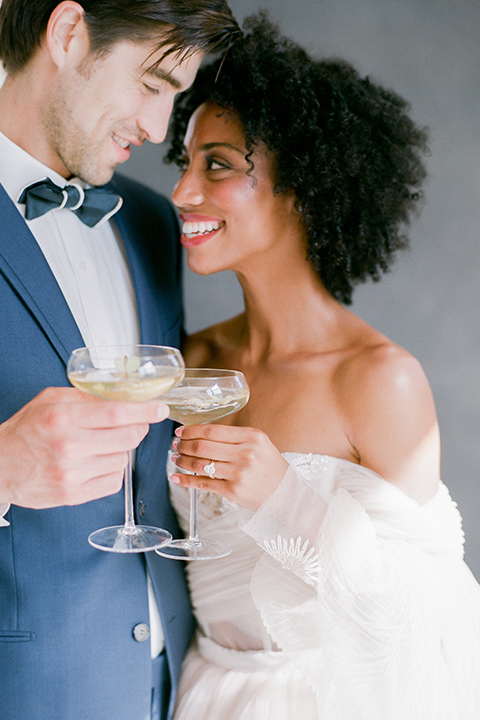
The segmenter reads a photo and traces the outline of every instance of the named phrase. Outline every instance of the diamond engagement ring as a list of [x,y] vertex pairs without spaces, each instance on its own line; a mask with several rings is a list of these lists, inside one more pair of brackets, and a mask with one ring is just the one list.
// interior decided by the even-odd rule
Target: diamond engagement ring
[[214,479],[215,471],[216,470],[215,466],[215,462],[212,460],[211,462],[204,466],[204,471],[206,475],[213,479]]

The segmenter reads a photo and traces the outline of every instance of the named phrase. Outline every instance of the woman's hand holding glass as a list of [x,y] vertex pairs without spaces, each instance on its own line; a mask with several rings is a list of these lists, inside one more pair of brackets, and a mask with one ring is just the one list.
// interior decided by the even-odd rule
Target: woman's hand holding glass
[[[177,467],[195,475],[174,473],[169,480],[185,487],[217,493],[233,503],[255,512],[278,487],[289,465],[264,432],[249,427],[218,425],[182,426],[175,431],[177,438],[174,442],[176,454],[172,459]],[[214,466],[214,478],[208,474],[212,461]]]

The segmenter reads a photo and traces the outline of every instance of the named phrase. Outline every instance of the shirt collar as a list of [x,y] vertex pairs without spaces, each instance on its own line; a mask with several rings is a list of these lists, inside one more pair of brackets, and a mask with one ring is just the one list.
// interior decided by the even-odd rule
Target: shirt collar
[[[43,164],[21,148],[0,132],[0,180],[10,198],[16,203],[21,192],[25,187],[33,183],[48,177],[62,188],[67,182],[63,177]],[[79,182],[76,178],[74,182]],[[81,183],[83,187],[85,183]]]

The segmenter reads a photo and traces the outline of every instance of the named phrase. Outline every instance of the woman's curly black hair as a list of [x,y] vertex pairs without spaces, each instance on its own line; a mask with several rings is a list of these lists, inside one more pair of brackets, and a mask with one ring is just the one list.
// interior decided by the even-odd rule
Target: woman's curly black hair
[[341,302],[350,305],[354,286],[369,277],[376,281],[388,270],[396,251],[408,247],[408,238],[401,232],[421,199],[420,186],[426,174],[421,158],[427,151],[427,133],[408,117],[409,106],[402,98],[362,77],[346,62],[329,60],[313,61],[303,49],[280,35],[278,29],[262,12],[245,20],[244,35],[234,43],[225,56],[200,69],[193,87],[180,96],[176,104],[170,129],[170,148],[165,159],[181,166],[184,155],[183,141],[190,116],[199,105],[210,99],[226,110],[236,112],[243,125],[248,153],[262,143],[274,154],[275,192],[294,192],[308,235],[307,255],[330,293]]

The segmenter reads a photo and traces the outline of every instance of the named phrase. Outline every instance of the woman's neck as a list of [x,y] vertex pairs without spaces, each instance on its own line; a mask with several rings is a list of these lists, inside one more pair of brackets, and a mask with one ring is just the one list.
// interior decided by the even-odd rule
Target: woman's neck
[[271,267],[236,273],[244,293],[245,310],[238,340],[245,356],[252,363],[286,357],[292,354],[317,350],[322,343],[330,344],[338,328],[338,315],[349,314],[327,291],[313,267],[303,258],[301,263],[290,262],[277,272]]

